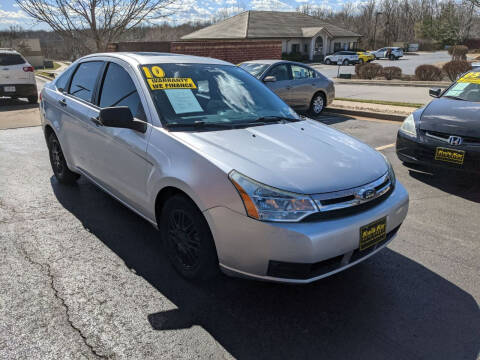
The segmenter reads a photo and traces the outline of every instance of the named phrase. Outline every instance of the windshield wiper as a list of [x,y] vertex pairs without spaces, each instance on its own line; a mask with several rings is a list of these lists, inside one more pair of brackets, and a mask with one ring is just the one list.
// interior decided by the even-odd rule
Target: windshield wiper
[[169,123],[167,124],[167,128],[171,128],[172,129],[190,127],[197,129],[216,128],[226,128],[230,129],[236,127],[232,124],[224,123],[213,122],[195,121],[196,122],[188,123]]
[[468,101],[464,99],[456,96],[448,95],[444,95],[444,97],[445,97],[457,100],[466,101]]
[[296,122],[301,120],[299,119],[286,117],[278,116],[264,116],[256,119],[251,122],[250,124],[264,124],[282,122],[282,123],[291,122]]

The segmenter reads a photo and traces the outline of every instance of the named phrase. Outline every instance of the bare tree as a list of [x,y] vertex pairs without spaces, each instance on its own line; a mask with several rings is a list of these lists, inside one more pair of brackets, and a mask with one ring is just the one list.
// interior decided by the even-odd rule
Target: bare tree
[[129,29],[143,22],[159,19],[171,14],[173,10],[166,10],[175,0],[15,0],[22,10],[38,21],[48,25],[63,38],[81,46],[93,47],[97,51],[104,51],[109,43],[116,41]]

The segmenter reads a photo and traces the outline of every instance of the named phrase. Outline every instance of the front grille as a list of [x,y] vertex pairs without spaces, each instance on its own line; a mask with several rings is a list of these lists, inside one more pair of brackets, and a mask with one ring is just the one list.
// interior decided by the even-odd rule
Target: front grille
[[458,135],[453,134],[449,134],[441,132],[433,131],[427,130],[429,131],[423,131],[424,135],[430,138],[431,138],[444,142],[448,143],[449,141],[449,137],[452,136],[458,136],[462,138],[463,140],[462,144],[469,145],[480,145],[480,138],[470,137],[466,137]]
[[302,280],[317,277],[339,269],[353,262],[360,260],[370,254],[393,238],[393,237],[398,231],[401,225],[399,225],[388,233],[386,239],[365,250],[361,251],[358,248],[352,252],[347,253],[315,263],[294,263],[270,260],[267,273],[268,276],[290,279],[297,279]]
[[[368,184],[354,188],[328,193],[312,195],[312,197],[320,211],[305,218],[303,221],[310,221],[341,216],[344,216],[362,211],[375,205],[387,198],[393,189],[393,185],[390,180],[388,173],[378,179]],[[367,198],[362,196],[366,191],[370,191],[371,196]]]

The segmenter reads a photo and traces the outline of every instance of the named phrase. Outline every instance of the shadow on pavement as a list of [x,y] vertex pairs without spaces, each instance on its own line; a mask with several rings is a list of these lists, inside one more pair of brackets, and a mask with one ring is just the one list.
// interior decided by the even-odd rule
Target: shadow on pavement
[[315,118],[311,119],[316,120],[326,125],[331,125],[345,122],[349,120],[354,120],[356,119],[348,115],[330,112],[328,112],[328,107],[321,115]]
[[450,194],[475,202],[480,203],[480,183],[478,180],[478,175],[468,174],[453,170],[431,168],[413,164],[405,164],[409,169],[409,175],[413,178],[426,184],[439,189]]
[[0,112],[19,110],[22,110],[34,108],[38,108],[38,103],[36,104],[29,104],[27,100],[25,99],[18,99],[4,98],[0,97]]
[[179,308],[145,315],[154,330],[182,329],[197,325],[203,327],[233,356],[240,359],[279,358],[354,359],[477,359],[480,343],[480,314],[478,305],[471,295],[419,264],[391,250],[387,249],[356,267],[315,283],[304,286],[291,286],[242,280],[220,276],[216,281],[206,284],[188,282],[176,274],[163,254],[158,233],[152,226],[81,177],[78,186],[68,187],[62,186],[52,177],[51,184],[58,201],[82,222],[85,227],[153,286]]

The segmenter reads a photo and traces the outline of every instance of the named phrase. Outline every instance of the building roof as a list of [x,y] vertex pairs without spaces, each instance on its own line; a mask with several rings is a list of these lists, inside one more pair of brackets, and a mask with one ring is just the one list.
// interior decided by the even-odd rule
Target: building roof
[[305,14],[297,12],[263,11],[246,11],[218,23],[199,30],[182,37],[183,40],[220,39],[250,39],[273,38],[296,38],[311,37],[315,35],[323,29],[333,37],[360,37],[360,34],[332,25],[321,20]]

